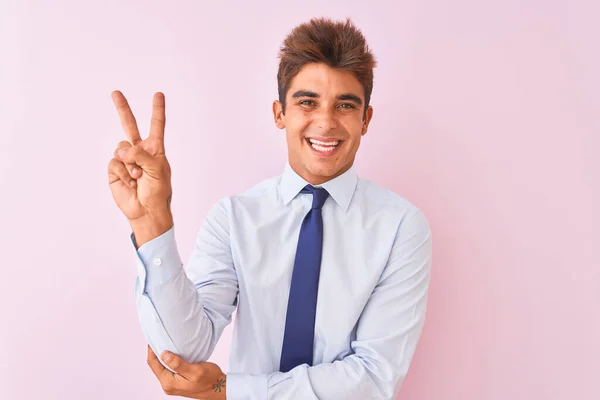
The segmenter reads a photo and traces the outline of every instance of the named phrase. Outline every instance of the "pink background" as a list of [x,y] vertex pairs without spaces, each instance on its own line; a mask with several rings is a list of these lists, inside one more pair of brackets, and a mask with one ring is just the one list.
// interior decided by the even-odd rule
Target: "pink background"
[[[4,1],[0,4],[0,247],[2,256],[0,286],[0,399],[167,399],[146,363],[146,345],[138,322],[134,300],[135,267],[127,221],[114,204],[107,183],[107,165],[118,142],[125,139],[110,97],[112,89],[121,89],[129,99],[142,131],[147,133],[152,93],[163,90],[167,101],[167,153],[173,169],[173,207],[181,256],[187,261],[196,232],[209,207],[221,196],[235,193],[282,172],[287,154],[284,134],[272,122],[271,103],[276,97],[277,46],[292,27],[314,16],[351,17],[366,36],[379,61],[373,94],[374,118],[355,162],[358,173],[396,191],[425,210],[434,231],[434,258],[428,317],[420,344],[399,398],[419,400],[600,399],[600,299],[599,224],[600,68],[598,2],[516,1],[427,1],[375,2],[355,1],[156,2]],[[227,369],[231,324],[211,360]]]

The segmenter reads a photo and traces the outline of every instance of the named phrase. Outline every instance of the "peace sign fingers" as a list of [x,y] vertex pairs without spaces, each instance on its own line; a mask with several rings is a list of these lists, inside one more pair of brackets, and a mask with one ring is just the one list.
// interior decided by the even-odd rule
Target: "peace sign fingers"
[[134,146],[142,141],[139,132],[135,118],[127,101],[123,94],[120,91],[116,90],[111,93],[112,99],[117,109],[123,129],[124,129],[127,136],[130,141]]
[[152,111],[152,115],[150,129],[150,137],[164,141],[164,134],[166,121],[165,110],[165,98],[164,94],[160,92],[156,92],[153,98]]

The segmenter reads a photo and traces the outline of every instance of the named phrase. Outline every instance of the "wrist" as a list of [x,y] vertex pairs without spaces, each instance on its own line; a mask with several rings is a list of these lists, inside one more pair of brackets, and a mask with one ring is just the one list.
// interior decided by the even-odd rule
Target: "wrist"
[[148,212],[146,215],[135,220],[130,220],[130,225],[133,232],[138,249],[147,242],[163,234],[172,228],[174,224],[173,217],[169,210],[158,212]]
[[227,384],[227,376],[224,372],[219,380],[221,382],[222,382],[218,391],[216,399],[222,400],[226,400]]

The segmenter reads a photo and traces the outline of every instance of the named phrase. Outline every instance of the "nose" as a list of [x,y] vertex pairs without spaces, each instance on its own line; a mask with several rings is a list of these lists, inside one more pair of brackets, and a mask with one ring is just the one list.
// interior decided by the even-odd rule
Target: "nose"
[[327,109],[321,111],[317,113],[316,118],[316,124],[322,131],[326,132],[331,130],[337,128],[337,121],[336,116],[334,111]]

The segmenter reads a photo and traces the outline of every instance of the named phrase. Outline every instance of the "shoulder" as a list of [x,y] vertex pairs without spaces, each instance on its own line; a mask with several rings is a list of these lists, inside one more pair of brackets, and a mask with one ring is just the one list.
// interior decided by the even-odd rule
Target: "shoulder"
[[359,178],[357,185],[356,192],[363,203],[374,207],[387,209],[393,211],[410,214],[415,214],[421,210],[414,204],[398,193],[386,187],[380,185],[368,179],[363,178]]
[[363,178],[359,178],[357,185],[356,194],[358,197],[357,201],[364,210],[370,213],[378,214],[389,221],[396,223],[397,229],[397,234],[419,231],[421,235],[428,235],[430,231],[429,223],[423,211],[416,205],[400,194],[389,188],[380,185],[368,179]]
[[415,270],[421,269],[425,272],[431,268],[432,246],[432,231],[428,220],[423,211],[417,206],[398,193],[366,179],[360,179],[357,188],[365,204],[369,204],[372,212],[381,213],[380,218],[393,225],[394,237],[390,239],[390,248],[385,270],[381,276],[382,281],[402,270],[412,274]]

